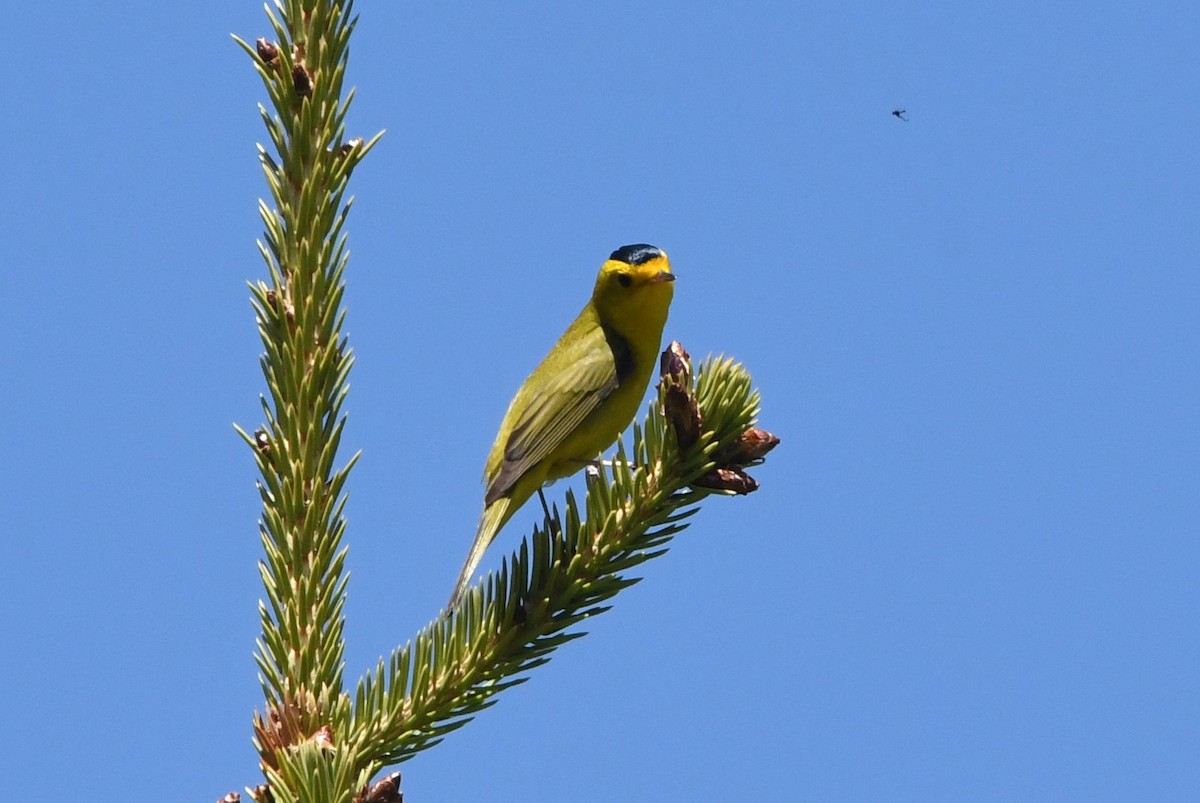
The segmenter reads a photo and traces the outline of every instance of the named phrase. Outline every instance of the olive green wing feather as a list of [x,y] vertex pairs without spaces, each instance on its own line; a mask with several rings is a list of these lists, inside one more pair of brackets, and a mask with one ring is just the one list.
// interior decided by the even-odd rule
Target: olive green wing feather
[[623,339],[599,326],[592,326],[582,337],[572,338],[567,350],[556,355],[556,366],[540,366],[535,373],[553,368],[555,374],[542,382],[532,383],[541,388],[527,402],[514,425],[504,448],[502,464],[497,475],[487,488],[485,503],[489,504],[510,492],[514,484],[529,470],[548,457],[616,390],[632,368],[632,356],[628,345]]

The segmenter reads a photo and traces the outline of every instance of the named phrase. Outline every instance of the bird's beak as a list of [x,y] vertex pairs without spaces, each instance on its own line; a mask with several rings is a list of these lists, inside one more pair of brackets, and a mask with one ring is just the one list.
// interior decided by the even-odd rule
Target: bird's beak
[[675,275],[666,271],[661,271],[650,279],[650,283],[672,282],[676,279]]

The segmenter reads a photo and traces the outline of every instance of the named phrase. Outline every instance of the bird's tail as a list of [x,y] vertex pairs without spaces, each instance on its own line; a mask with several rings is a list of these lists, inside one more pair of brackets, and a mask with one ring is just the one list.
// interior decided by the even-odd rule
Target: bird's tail
[[455,610],[459,605],[486,550],[494,539],[498,531],[509,518],[512,500],[506,496],[497,499],[485,508],[466,562],[462,569],[447,607],[449,611]]

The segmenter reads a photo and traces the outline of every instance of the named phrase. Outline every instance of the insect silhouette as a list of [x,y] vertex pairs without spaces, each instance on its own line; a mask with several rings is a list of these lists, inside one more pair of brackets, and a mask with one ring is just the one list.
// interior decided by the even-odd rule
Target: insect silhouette
[[907,122],[908,118],[904,116],[906,113],[906,109],[900,108],[892,110],[891,114],[901,120]]

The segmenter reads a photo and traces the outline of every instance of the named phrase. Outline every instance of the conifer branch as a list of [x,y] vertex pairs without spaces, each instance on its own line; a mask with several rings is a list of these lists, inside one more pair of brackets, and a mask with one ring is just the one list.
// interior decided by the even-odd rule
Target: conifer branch
[[[759,410],[759,398],[745,369],[727,359],[707,360],[693,386],[686,354],[675,344],[664,356],[664,372],[658,398],[641,427],[634,427],[632,455],[619,443],[611,474],[602,467],[589,481],[582,512],[571,493],[567,493],[565,514],[548,529],[540,526],[502,566],[468,594],[458,611],[435,621],[358,683],[350,737],[363,755],[375,755],[380,766],[404,760],[437,742],[494,702],[496,693],[526,680],[525,672],[548,661],[551,651],[583,634],[575,625],[609,609],[605,603],[623,589],[639,581],[627,573],[645,561],[665,553],[669,540],[684,528],[698,501],[711,493],[747,493],[757,485],[698,487],[716,469],[750,479],[743,469],[758,462],[778,440],[752,427]],[[744,444],[750,432],[760,445],[749,452]],[[668,400],[680,393],[686,401],[681,408]]]
[[267,708],[255,721],[255,740],[270,789],[250,792],[257,799],[268,793],[273,801],[350,801],[353,790],[364,789],[370,777],[360,775],[362,762],[347,751],[334,749],[334,735],[349,722],[349,701],[343,689],[345,600],[344,485],[357,456],[337,467],[352,353],[342,332],[344,312],[340,307],[347,257],[344,226],[352,201],[343,199],[352,170],[377,141],[346,140],[344,120],[353,93],[342,99],[348,40],[355,23],[350,6],[312,0],[280,0],[265,9],[275,36],[259,39],[254,47],[233,37],[252,58],[273,107],[259,106],[272,148],[259,147],[260,161],[272,199],[259,204],[265,232],[259,246],[270,279],[249,285],[264,351],[260,362],[269,394],[260,400],[265,424],[251,435],[237,428],[256,456],[263,509],[259,530],[265,554],[260,566],[266,600],[259,605],[262,630],[256,657]]

